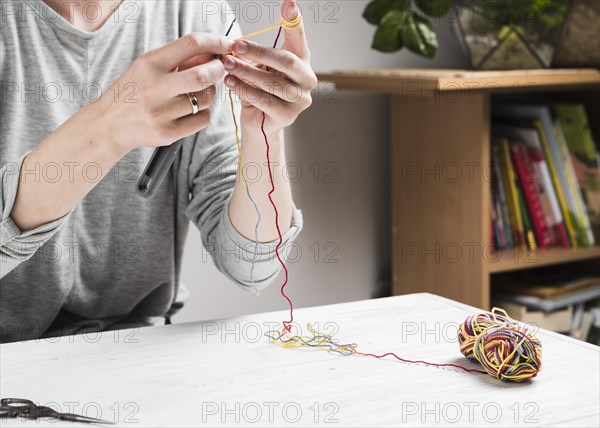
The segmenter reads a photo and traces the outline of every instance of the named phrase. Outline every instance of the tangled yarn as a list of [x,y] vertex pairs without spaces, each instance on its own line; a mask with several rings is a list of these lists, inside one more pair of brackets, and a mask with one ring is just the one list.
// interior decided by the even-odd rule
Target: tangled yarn
[[403,363],[423,365],[441,368],[451,368],[474,373],[489,374],[503,381],[521,382],[527,379],[535,377],[541,368],[541,343],[527,327],[511,319],[503,310],[494,308],[491,313],[483,313],[468,317],[459,328],[458,339],[462,354],[469,359],[478,362],[484,370],[470,368],[451,363],[434,363],[421,360],[412,360],[401,357],[391,351],[381,355],[359,352],[357,343],[340,343],[329,334],[321,333],[312,325],[308,324],[309,335],[293,334],[286,327],[265,334],[272,342],[286,348],[297,348],[310,347],[345,356],[360,356],[380,359],[391,357]]
[[506,313],[498,308],[494,308],[491,313],[483,313],[473,316],[469,316],[459,328],[458,339],[461,353],[468,358],[479,362],[487,373],[503,381],[521,382],[527,379],[535,377],[541,368],[541,342],[527,327],[509,318]]
[[285,348],[293,348],[310,347],[317,348],[342,355],[351,355],[356,353],[357,344],[353,343],[343,344],[339,343],[328,334],[321,333],[310,324],[306,327],[311,334],[310,336],[294,335],[290,333],[287,329],[281,329],[278,331],[271,331],[265,334],[273,342],[280,345]]
[[458,337],[461,353],[466,357],[470,359],[474,358],[474,348],[476,340],[484,331],[491,327],[498,325],[507,325],[512,321],[507,317],[497,314],[496,311],[501,311],[496,308],[491,313],[481,313],[473,316],[469,316],[459,328]]
[[382,354],[365,353],[358,351],[358,345],[354,343],[341,344],[329,334],[321,333],[310,324],[308,324],[308,330],[311,335],[295,335],[286,328],[282,328],[277,331],[271,331],[265,334],[272,342],[286,348],[295,348],[310,347],[323,350],[332,353],[336,353],[345,356],[351,356],[351,355],[381,359],[392,357],[403,363],[429,366],[439,368],[448,368],[459,369],[466,372],[471,372],[485,374],[483,370],[474,369],[451,363],[434,363],[421,360],[412,360],[401,357],[393,352],[389,352]]

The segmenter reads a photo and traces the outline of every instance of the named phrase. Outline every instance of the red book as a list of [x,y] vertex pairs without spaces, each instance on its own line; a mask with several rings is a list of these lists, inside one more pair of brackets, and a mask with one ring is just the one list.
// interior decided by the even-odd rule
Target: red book
[[557,237],[558,243],[561,247],[566,248],[571,248],[571,245],[567,232],[564,222],[554,226],[555,233]]
[[547,168],[541,149],[537,147],[530,147],[526,146],[529,159],[531,163],[529,168],[530,174],[530,179],[536,186],[538,193],[541,207],[545,217],[549,233],[551,236],[551,245],[556,244],[557,240],[554,227],[552,205],[549,195],[549,189],[546,188],[547,183],[545,182],[542,171]]
[[[535,179],[538,180],[538,185],[542,184],[540,192],[544,192],[548,193],[550,190],[545,187],[553,184],[549,180],[545,182],[541,174],[542,170],[547,167],[541,164],[545,161],[542,151],[538,149],[529,147],[528,153],[530,158],[533,162],[537,162],[536,171],[537,173]],[[567,233],[564,220],[558,223],[550,223],[549,228],[552,238],[553,243],[555,243],[564,248],[570,248],[571,246]],[[546,203],[543,207],[546,213],[546,218],[552,218],[552,213],[551,203],[546,196]],[[540,199],[543,203],[542,199],[543,195],[540,193]]]
[[530,217],[532,221],[535,235],[538,247],[545,248],[552,244],[553,240],[553,232],[549,227],[547,222],[538,187],[536,181],[535,164],[529,156],[528,150],[524,144],[511,145],[511,153],[515,166],[516,171],[519,178]]

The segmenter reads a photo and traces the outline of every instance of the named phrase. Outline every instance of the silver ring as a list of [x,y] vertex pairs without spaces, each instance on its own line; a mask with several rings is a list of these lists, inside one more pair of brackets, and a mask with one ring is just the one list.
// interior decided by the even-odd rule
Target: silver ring
[[189,94],[186,94],[192,106],[192,115],[194,115],[198,113],[200,109],[199,108],[199,104],[196,96],[193,94],[187,93]]

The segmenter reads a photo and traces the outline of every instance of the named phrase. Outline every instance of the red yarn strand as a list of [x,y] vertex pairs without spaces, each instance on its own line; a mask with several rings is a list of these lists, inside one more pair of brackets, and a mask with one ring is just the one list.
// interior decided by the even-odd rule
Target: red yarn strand
[[[289,321],[283,321],[283,326],[286,331],[291,331],[291,324],[293,321],[293,304],[291,300],[285,292],[285,287],[287,286],[289,279],[289,272],[281,256],[279,251],[283,243],[283,238],[279,224],[279,213],[276,205],[273,200],[272,196],[275,191],[275,184],[271,167],[270,152],[270,145],[265,130],[266,115],[263,111],[262,116],[261,130],[265,140],[266,148],[267,165],[271,187],[268,197],[275,213],[275,223],[279,240],[275,250],[277,258],[285,273],[285,279],[280,289],[280,293],[287,301],[289,305],[289,311],[290,317]],[[280,27],[274,43],[273,48],[276,48],[282,32],[283,27]],[[266,67],[268,72],[270,67]]]
[[393,352],[389,352],[385,354],[379,355],[367,353],[363,353],[356,351],[354,352],[358,355],[377,358],[378,359],[382,359],[388,356],[392,356],[398,360],[405,363],[414,364],[421,364],[429,366],[438,367],[451,367],[460,369],[466,372],[472,372],[486,374],[486,372],[481,370],[475,369],[470,369],[460,365],[456,364],[449,363],[443,364],[432,363],[420,360],[410,360],[402,358],[398,356]]
[[[275,220],[279,241],[275,249],[277,258],[285,273],[285,280],[280,290],[281,294],[288,302],[290,310],[290,320],[283,322],[285,330],[289,332],[293,321],[293,304],[290,298],[286,295],[285,290],[289,280],[289,274],[286,266],[280,255],[279,250],[283,242],[283,239],[279,224],[279,215],[277,207],[272,198],[272,194],[276,191],[271,167],[270,154],[270,145],[264,127],[266,119],[264,111],[262,117],[261,130],[265,140],[266,148],[267,164],[271,186],[271,190],[268,195],[271,204],[275,212]],[[439,364],[422,361],[415,361],[401,358],[394,353],[387,353],[382,355],[368,354],[356,351],[357,355],[372,357],[380,359],[390,355],[402,362],[413,364],[422,364],[437,367],[452,367],[460,369],[466,372],[476,372],[485,374],[485,372],[477,369],[471,369],[455,364]],[[276,38],[273,47],[277,47],[278,42],[282,33],[282,27],[280,27]],[[266,70],[269,71],[269,66]]]

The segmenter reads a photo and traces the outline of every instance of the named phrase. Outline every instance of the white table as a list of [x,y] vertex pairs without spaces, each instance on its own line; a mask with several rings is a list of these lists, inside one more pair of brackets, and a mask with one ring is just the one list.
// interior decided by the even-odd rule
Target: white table
[[[490,376],[355,356],[345,357],[313,349],[283,349],[258,336],[268,330],[272,323],[284,320],[287,314],[283,311],[214,322],[194,323],[47,340],[1,345],[1,396],[24,398],[75,412],[117,421],[121,426],[197,426],[201,425],[308,426],[315,424],[326,426],[430,426],[438,424],[457,426],[600,426],[600,353],[597,347],[546,331],[537,333],[543,344],[543,368],[537,378],[526,384],[503,383]],[[302,309],[295,312],[298,324],[318,323],[322,330],[332,331],[331,321],[338,330],[336,337],[343,342],[357,342],[362,352],[384,353],[392,350],[405,358],[477,366],[462,357],[455,339],[457,325],[476,309],[428,293]],[[54,421],[4,420],[2,426],[64,426]]]

